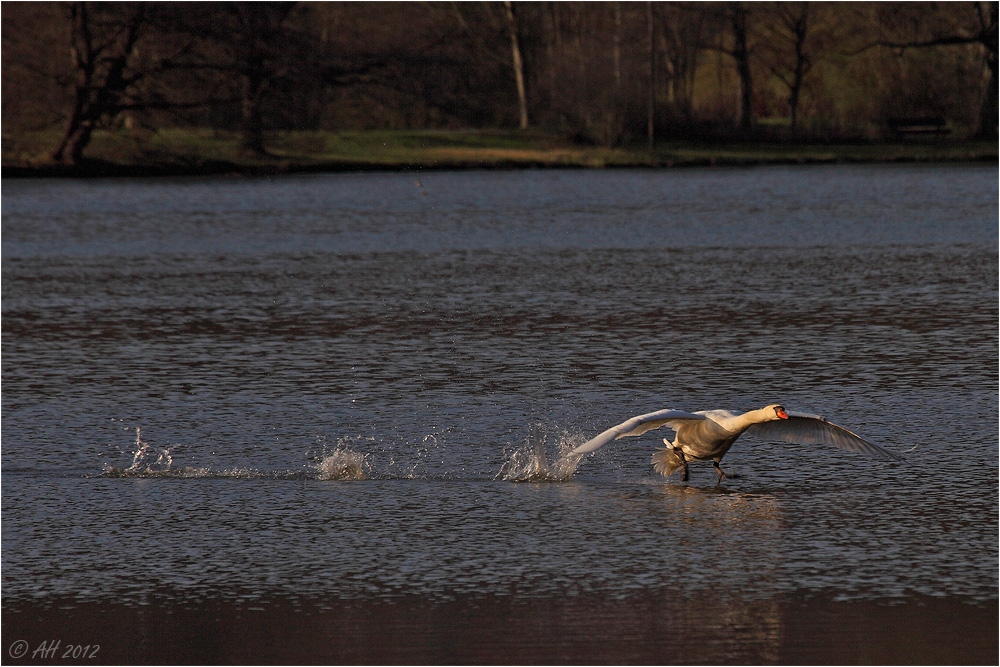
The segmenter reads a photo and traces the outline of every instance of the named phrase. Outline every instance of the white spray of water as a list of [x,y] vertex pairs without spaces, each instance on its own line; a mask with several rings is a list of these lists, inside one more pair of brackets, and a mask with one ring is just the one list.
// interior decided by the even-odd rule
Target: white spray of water
[[[172,451],[176,446],[158,447],[142,439],[141,428],[136,427],[131,464],[127,467],[117,467],[105,462],[101,475],[105,477],[127,477],[146,478],[155,477],[190,478],[287,479],[303,478],[303,472],[287,471],[262,471],[252,468],[237,466],[229,469],[215,470],[208,467],[173,467]],[[323,480],[342,480],[365,479],[369,475],[372,468],[368,455],[360,453],[349,447],[343,439],[331,453],[325,450],[305,476]]]
[[[359,480],[371,478],[374,471],[373,453],[358,452],[359,439],[344,438],[339,440],[331,452],[326,446],[307,471],[272,472],[242,467],[222,470],[187,467],[173,468],[172,450],[176,447],[158,447],[142,440],[141,429],[137,426],[131,464],[123,469],[105,463],[102,475],[109,477],[166,477],[189,478],[217,477],[238,478],[299,478],[303,476],[320,480]],[[558,482],[570,480],[583,457],[569,453],[584,437],[563,432],[552,437],[556,452],[546,453],[548,436],[542,433],[540,426],[536,426],[527,442],[509,454],[494,479],[517,482]],[[440,444],[436,436],[428,434],[416,449],[416,460],[405,464],[396,464],[393,450],[388,450],[390,468],[397,465],[404,465],[403,478],[414,479],[417,475],[417,468],[437,461]],[[372,443],[364,443],[367,450]]]
[[359,480],[367,478],[372,466],[365,455],[351,449],[341,442],[332,453],[324,453],[322,457],[314,467],[319,480]]
[[583,440],[578,436],[571,436],[565,433],[556,438],[557,455],[551,462],[546,454],[545,448],[547,437],[540,432],[540,428],[536,426],[533,430],[528,444],[516,450],[508,457],[495,479],[516,482],[558,482],[570,480],[583,457],[571,454],[572,449]]
[[[171,448],[158,448],[142,440],[140,427],[136,427],[135,449],[131,465],[123,470],[116,469],[112,466],[107,468],[106,472],[117,473],[128,475],[137,475],[144,474],[149,475],[158,474],[162,475],[170,472],[172,464]],[[155,455],[155,460],[150,461]]]

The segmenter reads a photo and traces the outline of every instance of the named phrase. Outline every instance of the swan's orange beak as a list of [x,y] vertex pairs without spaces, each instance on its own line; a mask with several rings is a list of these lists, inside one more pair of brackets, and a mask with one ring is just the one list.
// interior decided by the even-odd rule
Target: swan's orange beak
[[776,412],[777,416],[781,419],[787,419],[789,418],[786,412],[783,408],[779,407],[780,408],[776,408]]

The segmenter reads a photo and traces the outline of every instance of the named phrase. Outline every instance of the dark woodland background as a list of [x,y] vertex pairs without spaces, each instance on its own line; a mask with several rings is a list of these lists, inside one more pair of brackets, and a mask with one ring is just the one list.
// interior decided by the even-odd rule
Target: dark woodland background
[[5,143],[31,133],[52,137],[46,152],[54,162],[71,165],[80,160],[96,129],[151,132],[167,128],[206,128],[239,133],[241,150],[264,154],[268,132],[282,130],[446,129],[525,128],[556,133],[581,144],[617,146],[675,139],[807,141],[876,140],[909,131],[965,138],[997,135],[997,2],[844,3],[808,2],[700,3],[670,2],[574,2],[60,3],[4,2],[2,9],[2,123]]

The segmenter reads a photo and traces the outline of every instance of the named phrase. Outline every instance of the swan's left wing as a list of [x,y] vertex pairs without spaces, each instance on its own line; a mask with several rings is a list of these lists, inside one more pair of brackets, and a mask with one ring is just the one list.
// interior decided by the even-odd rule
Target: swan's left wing
[[580,455],[594,451],[615,439],[628,436],[637,436],[665,425],[675,428],[686,421],[700,421],[705,420],[707,416],[681,411],[668,409],[634,417],[603,432],[594,438],[572,450],[569,455]]
[[831,445],[847,451],[896,460],[905,460],[902,456],[868,441],[847,429],[833,423],[818,415],[788,411],[788,420],[777,420],[755,424],[747,429],[747,433],[763,439],[805,444],[822,444]]

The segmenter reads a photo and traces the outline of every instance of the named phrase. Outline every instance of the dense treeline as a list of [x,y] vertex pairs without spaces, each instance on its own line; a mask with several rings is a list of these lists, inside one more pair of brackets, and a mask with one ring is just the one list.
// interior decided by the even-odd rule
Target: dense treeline
[[179,125],[239,131],[245,151],[262,154],[268,130],[309,129],[541,127],[584,141],[608,145],[682,137],[775,138],[878,138],[916,119],[957,135],[995,136],[997,129],[997,2],[914,3],[738,2],[718,3],[652,2],[160,3],[13,3],[3,6],[3,131],[6,139],[23,132],[60,128],[52,158],[69,165],[78,161],[97,127],[121,127],[138,132]]

